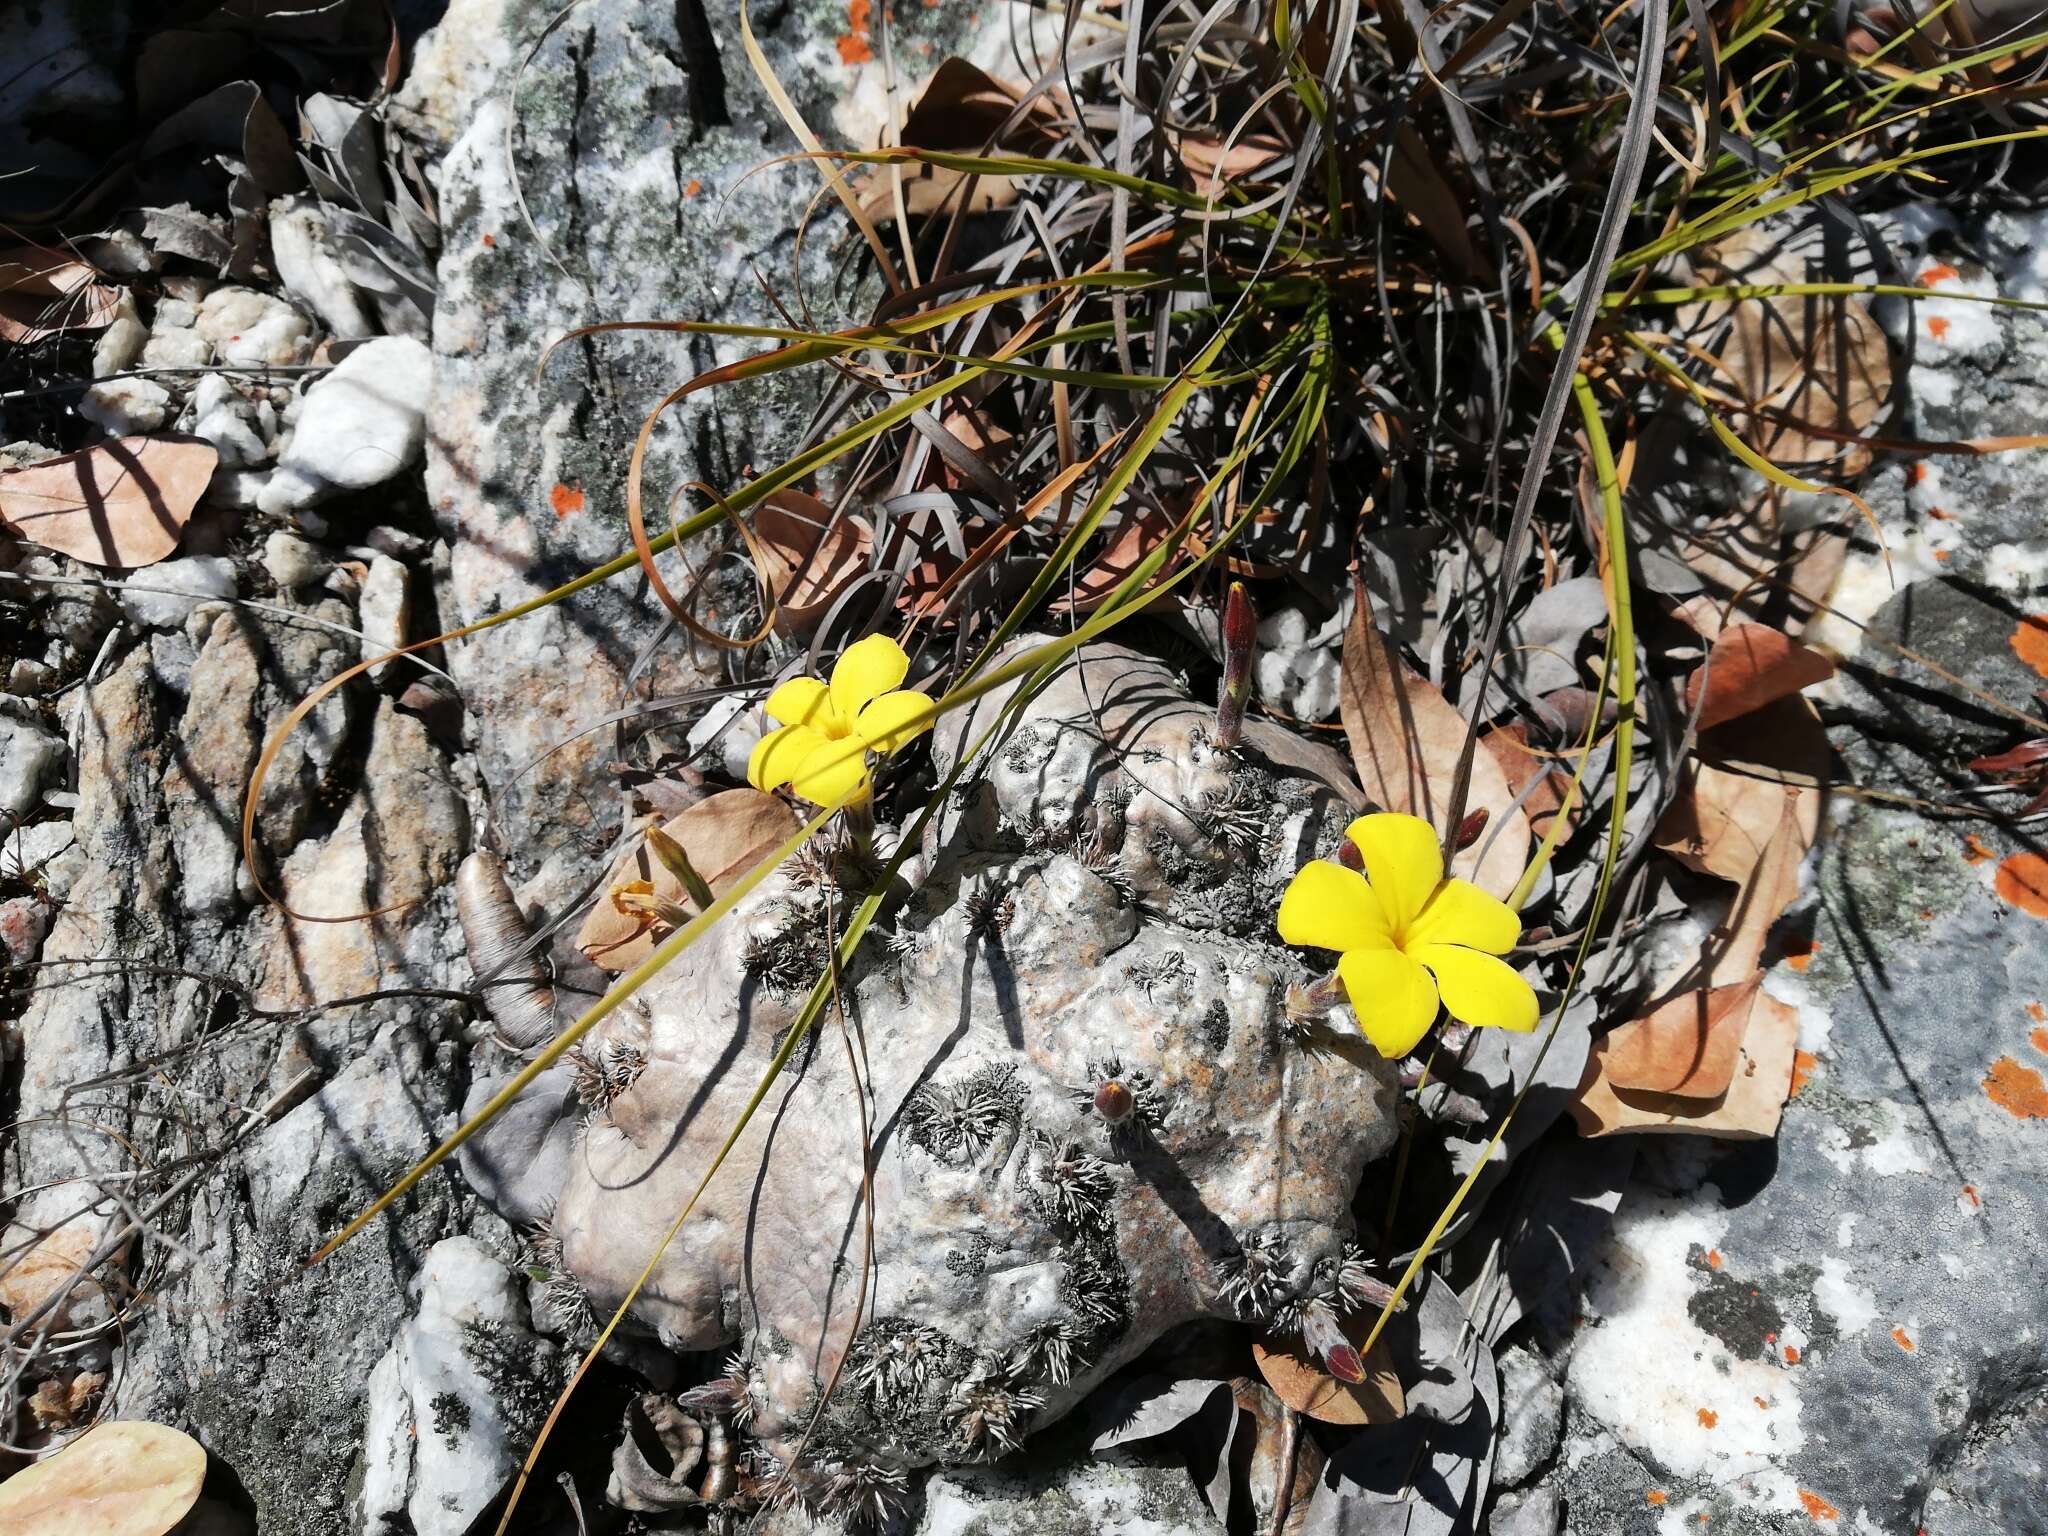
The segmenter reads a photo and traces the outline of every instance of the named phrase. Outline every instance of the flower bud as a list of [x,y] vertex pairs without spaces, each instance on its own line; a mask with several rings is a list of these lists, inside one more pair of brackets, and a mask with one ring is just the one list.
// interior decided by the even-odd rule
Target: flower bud
[[1244,710],[1251,692],[1251,670],[1256,644],[1257,615],[1242,582],[1233,582],[1227,596],[1222,628],[1223,648],[1223,675],[1219,693],[1216,741],[1219,746],[1227,748],[1235,745],[1241,736]]
[[1094,1091],[1093,1106],[1096,1114],[1105,1122],[1114,1125],[1126,1121],[1135,1110],[1135,1096],[1124,1083],[1112,1079],[1099,1084]]
[[1481,807],[1467,815],[1459,824],[1454,842],[1454,852],[1461,852],[1473,846],[1480,838],[1488,824],[1489,812]]
[[649,826],[644,834],[647,845],[668,872],[673,874],[700,911],[709,908],[715,899],[712,890],[693,867],[684,849],[658,826]]

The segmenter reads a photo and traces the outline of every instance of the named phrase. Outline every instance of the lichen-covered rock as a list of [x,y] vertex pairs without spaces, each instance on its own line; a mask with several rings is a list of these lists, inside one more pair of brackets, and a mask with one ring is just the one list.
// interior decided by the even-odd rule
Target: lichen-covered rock
[[[1010,767],[999,744],[977,793],[1017,811],[1009,833],[1041,824],[1022,785],[1048,770],[1088,781],[1088,824],[1046,838],[1009,835],[989,818],[956,817],[889,910],[890,931],[863,948],[840,990],[849,1036],[828,1018],[794,1058],[710,1186],[634,1308],[678,1350],[736,1349],[728,1388],[755,1436],[787,1458],[806,1435],[825,1383],[839,1377],[798,1472],[801,1487],[828,1506],[850,1508],[927,1463],[993,1460],[1066,1411],[1096,1383],[1169,1327],[1203,1316],[1242,1316],[1297,1327],[1306,1308],[1359,1302],[1364,1268],[1351,1244],[1350,1199],[1365,1165],[1393,1139],[1392,1072],[1350,1031],[1305,1034],[1286,1008],[1303,964],[1270,936],[1271,909],[1253,913],[1279,869],[1334,844],[1352,807],[1307,765],[1318,755],[1273,729],[1255,732],[1256,746],[1222,755],[1203,745],[1200,716],[1160,672],[1112,647],[1089,658],[1085,680],[1122,676],[1118,705],[1092,725],[1063,713],[1081,685],[1064,679],[1025,712],[1020,730],[1038,733],[1030,765]],[[617,1304],[710,1164],[819,973],[826,939],[825,865],[807,854],[763,885],[580,1046],[582,1091],[592,1111],[546,1234],[552,1253],[601,1311]],[[1238,776],[1256,776],[1264,820],[1250,800],[1229,834],[1184,811]],[[861,1205],[864,1124],[873,1151],[873,1254]]]

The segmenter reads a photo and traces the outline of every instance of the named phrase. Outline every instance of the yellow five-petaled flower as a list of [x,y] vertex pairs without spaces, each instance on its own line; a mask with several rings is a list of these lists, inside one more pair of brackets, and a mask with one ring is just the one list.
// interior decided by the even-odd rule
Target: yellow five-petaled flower
[[833,667],[830,682],[808,676],[792,679],[775,688],[762,707],[781,727],[762,736],[750,756],[747,778],[757,789],[770,790],[788,783],[800,797],[820,805],[864,802],[871,790],[866,754],[871,750],[892,754],[931,726],[931,699],[922,692],[897,688],[908,673],[909,658],[895,639],[871,634],[846,649]]
[[1362,1030],[1385,1057],[1400,1058],[1412,1051],[1436,1020],[1440,1003],[1453,1018],[1467,1024],[1531,1030],[1540,1014],[1534,991],[1500,956],[1520,939],[1521,921],[1507,905],[1461,878],[1446,878],[1439,842],[1429,823],[1412,816],[1383,812],[1356,819],[1345,834],[1363,856],[1364,874],[1330,861],[1314,860],[1299,870],[1282,899],[1277,926],[1286,943],[1339,951],[1338,973]]

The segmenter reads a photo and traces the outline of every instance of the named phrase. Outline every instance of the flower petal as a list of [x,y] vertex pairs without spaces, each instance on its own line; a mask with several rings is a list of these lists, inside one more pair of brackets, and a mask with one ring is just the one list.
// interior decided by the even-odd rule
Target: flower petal
[[769,732],[760,738],[751,752],[747,772],[748,782],[758,789],[771,790],[791,780],[807,757],[827,739],[807,725],[791,724]]
[[1444,877],[1439,838],[1428,822],[1410,815],[1382,812],[1359,818],[1351,823],[1346,834],[1362,853],[1366,875],[1385,910],[1388,922],[1394,931],[1401,932],[1413,921]]
[[818,678],[804,676],[789,679],[773,690],[763,705],[764,713],[783,725],[808,725],[826,733],[837,720],[826,683]]
[[1333,862],[1315,859],[1299,869],[1283,896],[1276,925],[1283,942],[1344,952],[1392,947],[1381,909],[1363,875]]
[[1408,946],[1407,952],[1435,975],[1445,1007],[1453,1018],[1469,1025],[1498,1027],[1519,1031],[1532,1030],[1541,1012],[1534,991],[1512,967],[1498,957],[1459,945],[1433,943]]
[[1398,1059],[1411,1053],[1438,1017],[1439,989],[1427,970],[1400,951],[1390,948],[1354,950],[1342,956],[1337,969],[1362,1031],[1385,1058]]
[[[878,696],[863,708],[854,724],[855,733],[877,751],[894,754],[932,726],[936,717],[929,714],[933,702],[927,694],[914,690],[898,690]],[[922,714],[925,718],[913,724],[908,724]]]
[[841,718],[850,725],[868,702],[898,687],[908,674],[909,658],[895,639],[875,633],[863,638],[843,652],[833,667],[830,685],[831,702]]
[[1454,876],[1439,887],[1404,933],[1405,944],[1457,944],[1500,955],[1514,946],[1521,934],[1521,921],[1512,908],[1471,883]]
[[791,779],[792,787],[799,796],[821,806],[830,805],[845,798],[852,802],[865,798],[867,787],[866,749],[863,743],[850,737],[834,740],[823,740],[807,757]]

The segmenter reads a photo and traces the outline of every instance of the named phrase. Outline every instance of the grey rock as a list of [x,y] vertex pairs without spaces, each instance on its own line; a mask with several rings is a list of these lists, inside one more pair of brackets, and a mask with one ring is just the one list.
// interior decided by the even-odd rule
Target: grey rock
[[1563,1412],[1563,1389],[1545,1362],[1534,1350],[1519,1346],[1505,1351],[1498,1358],[1504,1424],[1496,1453],[1494,1476],[1500,1486],[1512,1489],[1527,1481],[1545,1466],[1558,1448]]
[[289,532],[281,530],[269,534],[264,546],[264,565],[281,588],[291,590],[309,586],[321,580],[334,566],[333,558],[318,546]]
[[239,366],[294,365],[304,362],[311,353],[315,328],[300,311],[273,294],[229,284],[210,291],[200,302],[194,328],[222,363]]
[[425,434],[424,419],[432,384],[433,360],[424,344],[406,337],[380,337],[354,350],[329,374],[310,385],[303,397],[290,442],[279,458],[278,469],[258,500],[262,510],[273,515],[288,514],[343,492],[378,485],[398,475],[419,459]]
[[49,910],[36,896],[18,896],[0,903],[0,951],[9,966],[26,966],[37,958],[48,930]]
[[350,338],[375,335],[379,331],[361,294],[336,250],[332,222],[323,206],[310,196],[280,199],[272,206],[269,224],[273,261],[280,284],[298,302],[312,311],[335,337]]
[[[41,633],[79,653],[90,653],[121,614],[113,595],[103,585],[105,573],[61,555],[35,554],[22,562],[18,571],[35,582],[31,589],[36,595],[36,623]],[[67,585],[67,579],[80,581],[80,585]]]
[[1487,1528],[1488,1536],[1556,1536],[1562,1528],[1565,1511],[1561,1495],[1555,1487],[1544,1485],[1522,1493],[1503,1496],[1491,1514]]
[[93,385],[82,394],[76,407],[78,414],[113,436],[148,433],[161,428],[170,415],[171,395],[161,384],[145,378],[117,378]]
[[59,676],[56,670],[41,662],[26,658],[17,658],[9,666],[4,691],[17,697],[37,697],[46,693],[57,684]]
[[157,631],[150,634],[148,640],[152,671],[157,683],[169,693],[185,698],[190,694],[192,669],[197,657],[197,649],[186,633]]
[[116,302],[113,317],[95,342],[92,361],[93,377],[100,379],[129,369],[139,360],[149,335],[148,327],[142,322],[132,292],[124,291]]
[[1029,1531],[1034,1536],[1219,1536],[1226,1528],[1205,1503],[1183,1467],[1064,1460],[1053,1464],[1027,1462],[996,1468],[957,1468],[934,1474],[925,1485],[922,1512],[912,1529],[916,1536],[998,1536]]
[[[764,145],[784,142],[786,129],[745,65],[733,6],[674,9],[615,0],[579,5],[539,42],[525,7],[498,0],[457,0],[436,32],[401,106],[427,133],[454,135],[440,175],[443,242],[433,334],[437,368],[426,487],[451,559],[437,596],[445,625],[469,624],[628,552],[623,471],[643,415],[684,378],[732,355],[726,346],[625,333],[558,349],[537,378],[540,350],[575,327],[620,316],[706,314],[740,322],[777,323],[755,279],[757,261],[790,290],[793,235],[819,190],[815,172],[800,163],[765,163]],[[587,824],[590,810],[569,788],[598,770],[608,749],[599,734],[573,736],[614,706],[620,678],[666,617],[658,603],[625,580],[451,647],[450,669],[477,709],[479,769],[507,789],[498,808],[518,846],[540,860]],[[650,441],[645,487],[650,508],[695,478],[729,488],[745,463],[766,468],[793,449],[823,388],[823,376],[800,370],[705,397],[670,415]],[[819,22],[807,11],[758,9],[752,20],[770,66],[811,122],[830,122],[843,88],[836,64],[820,65]],[[966,6],[907,9],[896,42],[944,58],[977,23]],[[660,650],[647,686],[669,696],[712,682],[674,646]],[[804,289],[823,301],[818,323],[841,323],[829,299],[830,240],[812,237],[802,247]],[[565,741],[559,769],[541,781],[512,779],[518,766]],[[557,517],[549,501],[557,484],[581,491],[581,509]],[[698,15],[709,38],[683,30]]]
[[63,820],[47,820],[8,828],[0,837],[0,880],[26,880],[35,876],[56,857],[75,842],[71,822]]
[[414,1283],[420,1304],[369,1378],[361,1525],[367,1536],[461,1536],[512,1476],[558,1387],[559,1365],[556,1348],[533,1334],[520,1288],[510,1270],[477,1240],[457,1236],[434,1245]]
[[[359,625],[366,644],[373,653],[393,651],[404,645],[410,620],[411,602],[408,570],[400,561],[378,554],[369,562],[359,598]],[[397,662],[385,661],[374,665],[368,670],[372,681],[379,681]]]
[[133,572],[122,583],[121,606],[133,622],[147,628],[180,629],[203,602],[230,599],[237,595],[238,581],[232,558],[200,555],[165,561]]
[[242,396],[223,374],[208,374],[196,383],[188,409],[191,421],[190,432],[215,446],[221,467],[233,471],[266,462],[268,446],[256,427],[256,410],[253,403]]
[[0,712],[0,812],[15,818],[25,817],[40,804],[43,790],[60,780],[68,756],[63,740],[36,722]]

